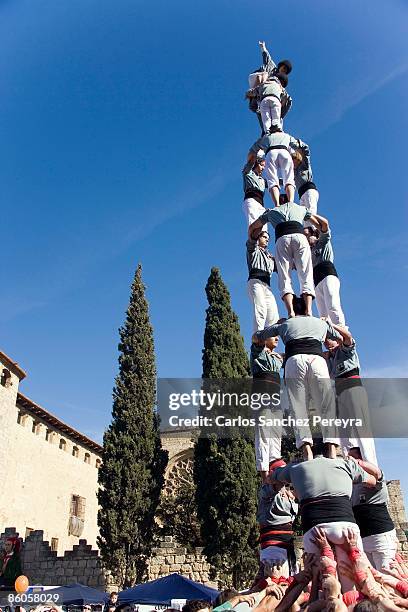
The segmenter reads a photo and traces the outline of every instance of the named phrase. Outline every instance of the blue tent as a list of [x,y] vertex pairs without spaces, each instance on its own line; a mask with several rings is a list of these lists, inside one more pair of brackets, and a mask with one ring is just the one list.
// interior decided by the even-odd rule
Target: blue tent
[[171,599],[184,599],[188,600],[195,599],[202,599],[210,602],[214,600],[218,594],[217,590],[195,582],[178,574],[174,573],[167,576],[134,587],[123,591],[119,593],[119,603],[134,603],[145,604],[170,605]]
[[87,586],[76,583],[55,588],[44,591],[48,598],[53,596],[51,595],[59,594],[59,600],[53,602],[58,605],[62,605],[69,606],[67,605],[77,606],[103,604],[107,603],[109,596],[108,594]]

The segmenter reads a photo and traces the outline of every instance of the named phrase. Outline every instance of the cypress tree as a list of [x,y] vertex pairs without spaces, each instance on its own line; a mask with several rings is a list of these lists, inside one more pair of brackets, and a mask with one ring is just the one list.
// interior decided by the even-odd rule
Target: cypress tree
[[162,449],[161,444],[158,419],[154,409],[155,401],[156,372],[152,329],[139,264],[132,284],[129,304],[124,325],[120,328],[119,357],[119,371],[113,392],[112,422],[104,434],[102,466],[99,471],[99,500],[98,524],[100,531],[98,543],[104,563],[121,585],[126,587],[142,580],[145,576],[147,561],[153,545],[154,519],[164,481],[164,472],[167,462],[167,452]]
[[[228,437],[220,437],[213,433],[199,437],[195,445],[194,477],[197,488],[196,496],[197,508],[205,554],[212,567],[212,576],[218,575],[222,582],[232,584],[238,588],[251,579],[257,569],[257,528],[256,524],[257,478],[253,444],[242,431],[229,431]],[[229,293],[217,268],[212,268],[206,287],[206,292],[209,305],[206,312],[203,357],[203,379],[241,379],[249,376],[250,371],[248,359],[241,334],[237,315],[232,311]]]

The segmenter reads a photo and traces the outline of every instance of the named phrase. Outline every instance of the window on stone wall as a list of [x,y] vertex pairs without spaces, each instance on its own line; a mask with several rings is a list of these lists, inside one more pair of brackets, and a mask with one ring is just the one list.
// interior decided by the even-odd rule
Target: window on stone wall
[[101,465],[101,461],[98,457],[95,462],[95,465],[97,469],[99,469]]
[[71,498],[70,512],[69,523],[68,531],[69,535],[73,535],[78,537],[81,536],[84,528],[84,527],[86,500],[85,498],[77,495],[72,495]]
[[17,419],[17,423],[24,427],[27,425],[28,415],[23,413],[24,412],[19,411],[18,414]]
[[59,449],[64,450],[62,451],[66,451],[66,443],[65,439],[61,438],[59,442]]
[[51,538],[51,550],[55,552],[59,551],[58,550],[58,538]]
[[12,386],[12,380],[11,373],[7,368],[3,368],[0,380],[0,384],[6,388]]
[[40,423],[37,421],[33,421],[32,429],[32,433],[39,435],[41,431],[41,423]]
[[83,519],[85,518],[85,516],[86,498],[76,495],[72,495],[71,502],[71,515]]
[[85,453],[84,460],[85,463],[90,464],[90,455],[89,453]]
[[72,456],[76,457],[77,459],[79,456],[79,448],[76,446],[74,446],[72,450]]

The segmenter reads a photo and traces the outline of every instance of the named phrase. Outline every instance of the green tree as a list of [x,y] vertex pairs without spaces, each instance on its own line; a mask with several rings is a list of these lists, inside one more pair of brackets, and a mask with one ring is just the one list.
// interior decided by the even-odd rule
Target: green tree
[[155,397],[156,375],[153,335],[139,264],[132,284],[129,304],[124,325],[120,328],[119,357],[119,372],[113,392],[112,422],[104,434],[102,466],[99,471],[99,502],[98,523],[100,531],[98,543],[104,563],[123,587],[129,586],[143,579],[146,572],[146,563],[153,545],[154,519],[164,481],[164,471],[167,464],[167,452],[162,449],[157,416],[155,412]]
[[[256,472],[253,443],[243,430],[230,430],[228,437],[202,432],[195,445],[194,479],[196,484],[197,511],[201,526],[201,533],[204,544],[204,551],[212,568],[212,575],[217,574],[223,583],[241,587],[250,580],[257,569],[257,536],[256,513],[258,480]],[[203,357],[203,379],[241,379],[249,377],[249,364],[237,316],[232,310],[229,293],[217,268],[212,268],[206,287],[206,292],[209,305],[206,312]]]
[[179,544],[186,547],[189,552],[193,552],[194,548],[202,546],[200,527],[197,517],[197,509],[195,496],[196,492],[196,487],[190,475],[191,479],[182,482],[172,494],[163,495],[158,509],[157,516],[162,525],[161,531],[161,535],[166,536],[166,535],[173,536]]

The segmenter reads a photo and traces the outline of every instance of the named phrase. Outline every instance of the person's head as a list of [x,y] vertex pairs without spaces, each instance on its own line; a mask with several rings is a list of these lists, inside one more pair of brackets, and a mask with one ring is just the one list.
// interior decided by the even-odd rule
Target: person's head
[[354,447],[347,450],[348,454],[348,455],[356,459],[363,459],[361,452],[359,447]]
[[18,553],[20,550],[20,540],[16,536],[12,536],[12,537],[7,538],[4,543],[4,551],[8,554],[13,553],[11,552]]
[[288,84],[288,78],[286,74],[284,73],[278,72],[278,74],[276,76],[283,88],[286,88]]
[[265,248],[268,246],[269,240],[269,235],[267,231],[261,231],[258,236],[257,240],[258,244],[261,248]]
[[291,60],[284,59],[279,62],[277,66],[278,70],[279,73],[287,75],[292,71],[292,65],[290,61]]
[[239,594],[237,590],[228,588],[227,588],[220,592],[216,598],[213,603],[214,608],[219,606],[225,603],[234,597]]
[[112,603],[116,603],[118,598],[118,593],[116,592],[111,592],[110,595],[109,601]]
[[324,456],[325,452],[325,446],[322,438],[320,438],[313,441],[313,442],[312,450],[313,454],[314,459],[315,457]]
[[258,157],[256,161],[253,169],[256,174],[261,175],[263,171],[265,168],[266,162],[264,157]]
[[368,599],[363,599],[362,601],[358,602],[355,606],[353,610],[353,612],[377,612],[378,608],[377,604],[373,602]]
[[263,149],[259,149],[256,155],[256,159],[254,164],[253,169],[256,173],[260,175],[264,169],[265,167],[266,162],[265,157],[265,153]]
[[270,577],[275,579],[280,578],[283,574],[283,564],[282,560],[276,559],[269,559],[263,561],[263,569],[264,577],[266,578]]
[[329,351],[333,351],[338,348],[339,344],[339,343],[337,340],[326,338],[325,342],[324,340],[324,345],[327,349]]
[[271,337],[266,339],[265,342],[265,347],[272,351],[277,347],[279,340],[279,336],[274,336],[276,337]]
[[296,315],[300,316],[305,315],[306,311],[306,304],[303,298],[304,297],[293,296],[293,309]]
[[287,194],[286,193],[284,194],[280,194],[279,197],[279,205],[282,205],[288,203],[289,201]]
[[296,149],[292,151],[291,155],[293,162],[295,168],[299,167],[300,165],[303,161],[303,156],[300,150],[298,149]]
[[116,610],[116,612],[131,612],[131,606],[127,603],[123,603],[121,604],[115,608]]
[[212,608],[211,604],[208,602],[204,600],[191,600],[186,602],[182,609],[182,612],[210,612]]
[[310,246],[313,247],[316,243],[319,237],[319,230],[316,228],[311,227],[307,227],[305,228],[304,229],[304,233],[307,239]]

